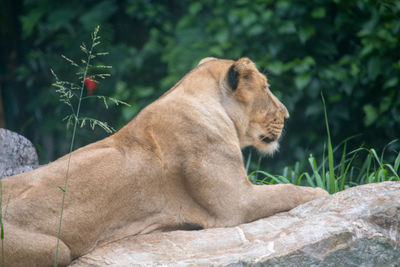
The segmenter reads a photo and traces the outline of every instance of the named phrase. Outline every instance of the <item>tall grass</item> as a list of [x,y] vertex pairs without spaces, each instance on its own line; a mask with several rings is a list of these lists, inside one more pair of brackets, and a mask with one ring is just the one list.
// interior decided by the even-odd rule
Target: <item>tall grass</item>
[[[342,147],[340,162],[331,169],[326,170],[327,160],[323,155],[322,160],[318,161],[311,153],[307,160],[309,168],[306,170],[301,162],[297,162],[292,166],[285,167],[281,175],[275,175],[258,169],[249,173],[249,178],[253,183],[260,184],[289,183],[297,185],[303,185],[315,187],[320,187],[332,194],[353,186],[378,182],[389,181],[400,181],[400,152],[396,152],[393,162],[385,160],[383,151],[379,157],[374,148],[367,148],[362,146],[349,152],[346,152],[347,142],[339,147]],[[340,152],[338,148],[332,151],[333,155]],[[399,141],[395,140],[389,143],[391,144]]]
[[[83,127],[88,123],[93,130],[97,126],[103,128],[107,133],[111,133],[115,130],[105,122],[96,119],[80,116],[82,103],[86,99],[95,97],[94,98],[101,99],[107,109],[108,107],[107,101],[111,101],[117,105],[120,104],[128,105],[128,104],[113,98],[102,96],[84,96],[85,82],[90,71],[96,70],[105,70],[111,68],[111,66],[99,65],[94,66],[91,62],[99,56],[103,56],[109,54],[106,52],[95,52],[95,48],[100,44],[100,36],[98,35],[100,27],[97,25],[91,36],[91,44],[89,48],[83,42],[80,47],[80,48],[86,58],[81,59],[79,64],[73,60],[63,55],[61,57],[77,69],[77,73],[78,83],[60,80],[52,69],[51,72],[56,80],[56,82],[52,85],[58,89],[56,91],[59,95],[60,101],[70,107],[71,113],[63,119],[67,121],[67,128],[73,125],[72,135],[70,145],[69,154],[67,162],[64,184],[65,185],[57,187],[62,191],[62,201],[60,211],[59,227],[58,228],[56,252],[54,262],[54,266],[57,266],[58,259],[59,245],[62,227],[63,214],[66,194],[67,194],[69,174],[72,153],[74,146],[77,128],[78,126]],[[96,79],[104,79],[111,75],[107,73],[99,73],[95,74],[91,74],[90,78],[96,82]]]
[[[285,167],[281,175],[274,175],[265,171],[257,169],[249,173],[249,178],[253,183],[258,184],[291,183],[297,185],[304,185],[323,188],[332,194],[343,190],[349,187],[364,184],[387,181],[400,181],[400,151],[392,151],[395,155],[392,162],[385,160],[385,150],[399,140],[394,140],[385,146],[380,156],[374,148],[367,148],[363,146],[349,152],[347,150],[347,146],[348,142],[357,136],[349,137],[333,149],[324,97],[321,95],[324,109],[325,121],[327,136],[327,147],[324,145],[324,151],[322,156],[322,160],[318,161],[311,153],[307,160],[309,168],[305,171],[302,163],[296,162],[293,167]],[[251,158],[251,153],[245,166],[248,172]],[[335,164],[335,159],[340,159],[336,165]],[[326,151],[327,150],[328,158],[326,158]]]

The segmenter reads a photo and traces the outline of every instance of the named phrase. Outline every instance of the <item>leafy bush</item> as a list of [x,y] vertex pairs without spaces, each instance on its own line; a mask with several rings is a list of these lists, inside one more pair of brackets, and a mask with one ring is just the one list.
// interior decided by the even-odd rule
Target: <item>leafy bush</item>
[[323,144],[323,109],[319,97],[321,91],[327,98],[327,107],[329,111],[333,140],[343,140],[347,137],[356,134],[363,134],[362,139],[370,145],[379,147],[400,136],[400,54],[398,50],[400,43],[400,21],[398,17],[400,6],[399,2],[391,1],[313,1],[289,0],[267,1],[233,1],[228,5],[223,1],[205,1],[193,3],[188,7],[188,13],[179,20],[172,36],[163,35],[166,45],[162,58],[168,65],[168,75],[163,80],[164,87],[168,87],[202,57],[209,56],[232,58],[247,56],[255,60],[259,68],[267,74],[273,91],[287,106],[293,118],[288,121],[286,134],[282,143],[282,150],[275,163],[304,159],[311,150],[321,155]]

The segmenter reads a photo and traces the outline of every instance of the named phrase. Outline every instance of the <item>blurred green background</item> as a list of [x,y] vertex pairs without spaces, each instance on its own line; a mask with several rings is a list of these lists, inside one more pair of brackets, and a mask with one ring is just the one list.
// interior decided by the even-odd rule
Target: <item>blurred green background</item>
[[[88,1],[66,0],[2,0],[0,18],[1,27],[0,38],[0,127],[5,127],[28,137],[38,149],[41,163],[49,162],[68,152],[70,138],[62,119],[68,112],[67,107],[61,104],[51,84],[55,81],[50,72],[51,67],[63,80],[74,79],[74,70],[60,58],[61,53],[73,59],[81,58],[80,43],[90,41],[90,34],[96,25],[101,25],[102,49],[111,53],[100,62],[112,66],[111,78],[99,84],[96,94],[111,96],[131,104],[131,107],[115,106],[106,110],[98,101],[86,102],[82,113],[106,121],[117,130],[125,124],[137,113],[167,90],[203,58],[209,56],[234,59],[246,56],[255,61],[259,69],[268,76],[272,91],[287,107],[291,114],[281,144],[281,151],[272,159],[263,159],[261,165],[272,171],[305,159],[309,153],[321,154],[326,140],[321,92],[325,95],[333,143],[337,144],[349,136],[362,134],[353,141],[355,147],[365,144],[379,150],[400,135],[400,0],[290,0],[226,1],[212,0],[196,1],[106,0]],[[81,146],[107,136],[102,130],[81,129],[78,133],[77,146]]]

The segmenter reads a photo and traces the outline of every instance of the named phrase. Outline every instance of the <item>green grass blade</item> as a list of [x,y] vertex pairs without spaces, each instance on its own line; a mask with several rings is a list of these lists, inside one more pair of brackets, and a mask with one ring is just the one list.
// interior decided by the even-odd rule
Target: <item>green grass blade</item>
[[245,170],[246,168],[246,173],[250,172],[249,171],[249,169],[251,161],[252,156],[252,152],[250,149],[249,155],[247,160]]
[[329,171],[329,177],[328,190],[330,194],[334,193],[335,189],[335,181],[334,166],[334,162],[332,146],[330,133],[326,108],[325,100],[321,91],[321,95],[323,103],[325,119],[326,128],[328,137],[328,151]]
[[370,149],[370,153],[371,153],[379,165],[381,168],[383,164],[382,163],[375,150],[376,149],[371,148],[373,149]]
[[333,185],[329,184],[330,187],[331,185],[331,192],[333,192],[329,194],[333,194],[339,191],[338,187],[338,183],[336,179],[331,179],[330,177],[330,173],[328,172],[327,171],[326,176],[328,180],[328,181],[332,181],[332,180],[334,181]]
[[303,176],[305,176],[307,181],[309,185],[309,186],[313,187],[317,187],[316,186],[311,177],[307,172],[305,172],[301,174],[298,179],[296,185],[300,185],[301,179],[302,181]]
[[257,182],[255,178],[254,173],[256,171],[252,171],[252,172],[248,174],[248,179],[254,184]]
[[325,189],[326,189],[326,187],[322,181],[322,179],[319,173],[318,174],[317,164],[315,159],[311,154],[308,160],[310,164],[313,171],[313,174],[316,181],[318,187]]
[[280,184],[286,184],[291,182],[285,177],[281,176],[276,176],[266,172],[265,171],[257,170],[256,172],[265,176]]
[[384,146],[384,147],[381,154],[380,161],[383,162],[384,155],[387,148],[388,147],[394,143],[395,143],[399,140],[398,139],[394,139],[396,140],[393,140]]
[[372,157],[370,153],[369,153],[367,157],[367,161],[365,162],[367,162],[366,175],[366,183],[370,183],[369,179],[370,175],[371,166],[372,162]]
[[345,179],[346,178],[345,175],[346,163],[345,165],[346,155],[347,142],[345,142],[344,145],[341,159],[340,166],[339,184],[339,190],[343,190]]
[[[352,157],[346,167],[343,174],[341,175],[341,179],[339,187],[339,191],[341,191],[345,189],[345,183],[348,171],[350,167],[351,165],[352,167],[352,163],[355,158],[357,154],[358,153],[354,153]],[[350,181],[351,181],[353,176],[353,172],[354,168],[352,168],[350,179],[347,180]],[[345,162],[343,162],[343,165],[345,165]]]
[[392,172],[394,176],[397,181],[400,181],[400,179],[399,175],[395,170],[390,164],[384,164],[384,166],[385,166]]
[[282,174],[282,176],[287,177],[288,177],[289,168],[287,166],[285,167],[284,168]]
[[[259,170],[261,165],[262,156],[260,155],[258,158],[257,166],[256,170]],[[256,177],[258,180],[258,172],[256,172]]]
[[274,184],[274,180],[273,180],[268,177],[264,177],[262,180],[258,180],[257,183],[258,184],[264,184],[269,185]]
[[[350,173],[348,181],[348,184],[351,184],[352,183],[354,179],[353,180],[354,174],[354,172],[355,168],[353,167],[351,167]],[[343,190],[346,189],[346,185],[345,187],[344,185]]]
[[[371,166],[372,159],[370,154],[368,150],[364,149],[361,149],[367,151],[368,151],[368,153],[360,170],[357,177],[356,181],[360,183],[361,184],[367,183],[367,180],[366,180],[369,175],[370,166]],[[360,151],[360,149],[356,150],[359,151]]]
[[300,172],[300,163],[297,161],[295,164],[294,171],[296,175]]
[[379,167],[377,172],[375,173],[375,177],[374,182],[380,182],[387,181],[388,174],[387,176],[387,170],[382,166],[380,167]]
[[[362,135],[360,134],[356,134],[358,135],[354,135],[347,138],[340,142],[339,145],[335,146],[333,149],[333,154],[337,153],[336,152],[344,143],[356,138]],[[320,165],[318,171],[324,166],[326,165],[323,165],[327,163],[327,159],[324,157],[323,164]],[[359,148],[357,149],[363,149],[363,145]],[[324,150],[323,150],[325,153],[325,143],[324,146]],[[326,155],[322,155],[324,156]]]
[[323,184],[327,186],[328,184],[326,183],[327,179],[325,166],[326,162],[325,152],[326,150],[326,144],[324,143],[323,153],[322,158],[323,162],[318,170],[322,168],[321,175],[322,173],[321,179]]
[[395,173],[397,173],[399,169],[400,163],[400,152],[399,152],[396,159],[395,158],[394,169]]
[[344,145],[341,159],[340,166],[340,177],[343,177],[345,170],[345,164],[346,154],[347,142],[345,142]]
[[273,176],[270,178],[280,184],[290,184],[290,182],[286,177],[280,176]]
[[368,175],[366,179],[366,184],[368,184],[372,183],[373,178],[374,180],[375,173],[371,173],[370,175],[369,173],[369,177]]

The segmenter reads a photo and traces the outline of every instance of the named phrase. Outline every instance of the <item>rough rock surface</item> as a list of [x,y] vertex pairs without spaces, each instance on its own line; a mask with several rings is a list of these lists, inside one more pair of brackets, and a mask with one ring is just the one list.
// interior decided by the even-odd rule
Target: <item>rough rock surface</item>
[[37,153],[34,147],[30,141],[24,137],[12,131],[0,128],[0,177],[4,177],[28,171],[36,168],[39,166]]
[[384,266],[400,266],[400,182],[386,182],[355,187],[322,199],[318,199],[300,206],[292,210],[250,223],[230,228],[211,229],[196,231],[178,231],[129,237],[121,240],[98,247],[90,253],[73,262],[70,267],[97,266],[257,266]]

